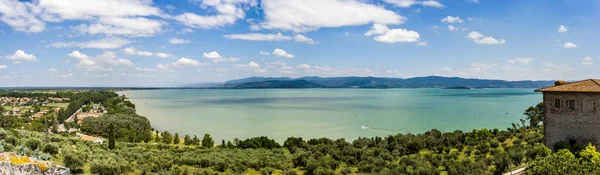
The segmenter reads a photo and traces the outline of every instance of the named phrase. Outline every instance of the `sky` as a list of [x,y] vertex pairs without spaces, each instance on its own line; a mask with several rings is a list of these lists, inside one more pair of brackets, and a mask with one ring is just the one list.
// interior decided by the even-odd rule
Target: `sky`
[[572,80],[599,78],[600,50],[600,1],[594,0],[390,0],[145,0],[34,0],[30,1],[0,0],[0,87],[30,86],[175,86],[189,83],[218,82],[254,76],[267,77],[291,77],[316,76],[326,77],[359,76],[392,77],[404,78],[435,75],[442,76],[511,80]]

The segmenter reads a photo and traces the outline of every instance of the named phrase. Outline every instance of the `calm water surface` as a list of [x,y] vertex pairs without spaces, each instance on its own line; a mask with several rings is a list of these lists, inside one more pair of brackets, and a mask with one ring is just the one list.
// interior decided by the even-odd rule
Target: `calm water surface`
[[510,127],[511,122],[518,123],[520,118],[525,118],[522,114],[527,107],[539,103],[542,99],[541,93],[532,92],[535,89],[477,89],[467,90],[435,89],[276,89],[210,90],[206,89],[194,89],[190,90],[147,90],[125,91],[118,93],[128,97],[136,106],[139,114],[147,117],[155,129],[177,132],[182,136],[186,134],[197,135],[201,138],[204,133],[209,133],[215,140],[267,136],[282,143],[288,137],[318,138],[325,137],[334,139],[341,138],[352,140],[361,137],[382,136],[399,133],[421,133],[435,128],[444,131],[462,130],[467,131],[477,128],[495,128],[504,129]]

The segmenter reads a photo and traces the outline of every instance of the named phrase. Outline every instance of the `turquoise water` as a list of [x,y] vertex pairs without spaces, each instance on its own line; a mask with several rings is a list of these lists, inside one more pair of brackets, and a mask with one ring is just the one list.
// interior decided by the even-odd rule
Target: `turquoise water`
[[535,89],[474,89],[470,90],[446,89],[274,89],[244,89],[240,90],[210,89],[191,89],[187,90],[140,90],[119,92],[120,95],[126,95],[136,106],[139,114],[147,117],[155,129],[178,132],[181,136],[187,134],[201,136],[208,132],[215,140],[267,136],[282,143],[287,137],[319,138],[326,137],[334,139],[343,138],[350,140],[362,137],[382,136],[399,133],[422,133],[435,128],[442,131],[462,130],[467,131],[477,128],[493,128],[506,129],[513,123],[519,123],[519,119],[524,117],[522,113],[526,108],[542,101],[542,95],[532,91]]

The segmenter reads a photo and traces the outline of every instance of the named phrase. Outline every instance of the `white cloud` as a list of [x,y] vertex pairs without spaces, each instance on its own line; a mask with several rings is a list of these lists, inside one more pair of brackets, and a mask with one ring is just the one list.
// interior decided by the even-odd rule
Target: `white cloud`
[[474,3],[479,3],[479,0],[465,0],[465,2]]
[[185,29],[181,29],[178,33],[177,31],[177,34],[181,34],[194,33],[194,30],[190,28],[183,28]]
[[133,63],[126,59],[116,57],[118,56],[113,52],[108,51],[103,53],[103,54],[92,57],[89,56],[76,50],[69,54],[68,56],[76,59],[80,61],[76,65],[77,68],[83,69],[87,71],[113,71],[112,66],[116,66],[120,65],[129,66],[133,65]]
[[564,43],[563,47],[566,48],[576,48],[577,47],[576,44],[575,44],[571,42],[567,42],[565,43]]
[[59,70],[54,68],[50,68],[46,70],[49,72],[56,72]]
[[503,39],[498,40],[490,36],[487,37],[480,33],[475,31],[474,31],[468,34],[467,38],[474,40],[476,43],[481,44],[503,44],[507,42]]
[[169,42],[172,44],[182,44],[191,43],[191,41],[189,40],[177,38],[172,38]]
[[459,28],[452,25],[448,25],[448,30],[451,31],[455,31]]
[[265,21],[259,27],[266,29],[277,29],[296,32],[313,31],[322,28],[330,28],[348,26],[357,26],[371,23],[386,24],[402,24],[408,19],[380,6],[359,1],[353,0],[284,0],[262,0],[262,6]]
[[134,47],[128,47],[130,48],[125,48],[124,51],[127,55],[131,55],[148,56],[153,56],[153,53],[148,51],[138,50]]
[[294,40],[297,42],[300,42],[310,44],[318,44],[311,38],[309,38],[301,34],[298,34],[294,36]]
[[452,68],[448,67],[442,67],[444,68],[440,68],[440,70],[443,70],[448,72],[452,72],[453,71]]
[[420,46],[426,46],[429,44],[426,42],[417,42],[417,45]]
[[384,0],[384,2],[398,6],[398,7],[407,8],[413,5],[419,4],[419,1],[415,0]]
[[560,25],[558,31],[558,32],[563,33],[567,32],[568,31],[566,27],[564,25]]
[[2,70],[8,68],[8,66],[4,65],[0,65],[0,70]]
[[516,58],[514,59],[508,60],[508,62],[512,64],[521,63],[525,65],[527,65],[534,59],[530,58]]
[[294,58],[295,56],[286,52],[285,50],[280,49],[276,49],[271,53],[274,55],[279,57],[290,58]]
[[17,64],[21,63],[21,61],[28,61],[39,62],[39,60],[32,54],[27,54],[23,51],[22,50],[18,50],[14,52],[15,53],[11,55],[7,55],[6,58],[10,60],[14,60],[18,62],[19,63],[14,63]]
[[248,62],[250,63],[244,64],[238,64],[232,65],[233,68],[245,70],[251,70],[255,72],[262,73],[269,72],[265,69],[262,69],[260,65],[260,64],[257,63],[253,61]]
[[196,60],[183,57],[179,59],[176,62],[172,63],[172,65],[177,66],[198,66],[205,65],[205,63],[202,63]]
[[456,16],[456,17],[451,16],[447,16],[447,17],[442,19],[441,22],[452,23],[462,23],[465,21],[459,18],[461,17]]
[[166,23],[161,21],[139,17],[135,18],[121,17],[102,17],[95,23],[90,25],[82,24],[74,28],[78,31],[85,34],[89,34],[93,35],[97,34],[114,35],[121,35],[133,37],[153,36],[157,33],[162,32],[162,28]]
[[205,53],[202,55],[206,58],[211,60],[215,63],[224,62],[226,61],[218,52],[214,51],[209,53]]
[[403,8],[408,8],[414,5],[418,5],[419,4],[423,6],[439,8],[443,8],[446,6],[442,4],[435,0],[427,0],[420,2],[422,1],[414,0],[384,0],[384,2]]
[[175,56],[171,54],[159,52],[158,52],[154,54],[156,55],[154,56],[161,58],[175,58]]
[[250,33],[249,33],[245,34],[235,34],[225,35],[224,37],[228,39],[237,40],[241,40],[260,41],[276,41],[289,40],[293,39],[289,36],[282,35],[281,33],[273,34]]
[[309,65],[305,64],[299,64],[301,65],[297,65],[296,68],[301,69],[310,69],[311,67]]
[[56,42],[50,45],[53,47],[58,48],[76,47],[81,48],[89,48],[106,49],[110,49],[119,48],[131,43],[131,41],[124,39],[113,37],[111,38],[105,38],[97,40],[94,40],[82,42]]
[[593,65],[594,63],[592,58],[590,57],[585,57],[582,62],[581,64],[586,65]]
[[374,24],[372,28],[364,34],[367,36],[370,36],[375,34],[379,34],[373,39],[376,41],[388,43],[405,42],[416,42],[418,41],[420,37],[418,33],[414,31],[410,31],[405,29],[390,29],[386,26],[381,24]]
[[245,14],[244,10],[242,6],[255,6],[257,1],[251,0],[206,0],[201,2],[201,7],[205,9],[208,8],[212,8],[216,11],[217,15],[199,15],[192,13],[185,13],[175,16],[173,19],[187,26],[194,28],[206,29],[217,28],[225,26],[234,24],[237,20],[245,18]]
[[34,13],[34,11],[40,11],[33,3],[27,2],[23,2],[15,0],[0,0],[0,21],[3,22],[17,31],[33,33],[42,32],[45,28],[45,23],[37,18]]
[[490,69],[492,67],[488,65],[483,63],[473,63],[472,62],[471,67],[469,70],[473,73],[478,74],[486,71]]
[[152,6],[152,1],[144,0],[112,1],[114,0],[93,0],[95,1],[81,0],[58,1],[52,0],[40,0],[38,6],[44,9],[42,16],[43,19],[47,21],[53,21],[57,22],[65,20],[86,20],[93,19],[97,17],[116,17],[139,16],[157,16],[162,15],[163,12],[158,8]]
[[259,53],[262,55],[271,55],[269,54],[271,53],[267,52],[260,51]]
[[433,0],[429,0],[421,2],[421,5],[431,7],[439,8],[443,8],[446,6],[442,4],[437,1]]

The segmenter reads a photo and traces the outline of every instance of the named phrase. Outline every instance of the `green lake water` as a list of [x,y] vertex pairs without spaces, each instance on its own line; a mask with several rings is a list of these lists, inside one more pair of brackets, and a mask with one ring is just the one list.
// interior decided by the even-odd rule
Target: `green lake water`
[[524,117],[523,110],[542,101],[542,94],[534,92],[534,89],[470,89],[472,90],[423,88],[421,89],[240,89],[236,90],[224,89],[206,89],[138,90],[117,92],[121,95],[126,95],[136,106],[138,114],[145,116],[149,119],[154,128],[163,131],[178,132],[181,137],[186,134],[202,136],[208,132],[219,144],[221,139],[229,140],[260,136],[267,136],[281,143],[288,137],[316,138],[327,137],[332,139],[343,138],[351,140],[361,137],[383,136],[399,133],[420,133],[435,129],[446,131],[462,130],[466,131],[483,128],[495,128],[504,129],[511,127],[511,123],[520,123],[519,119]]

